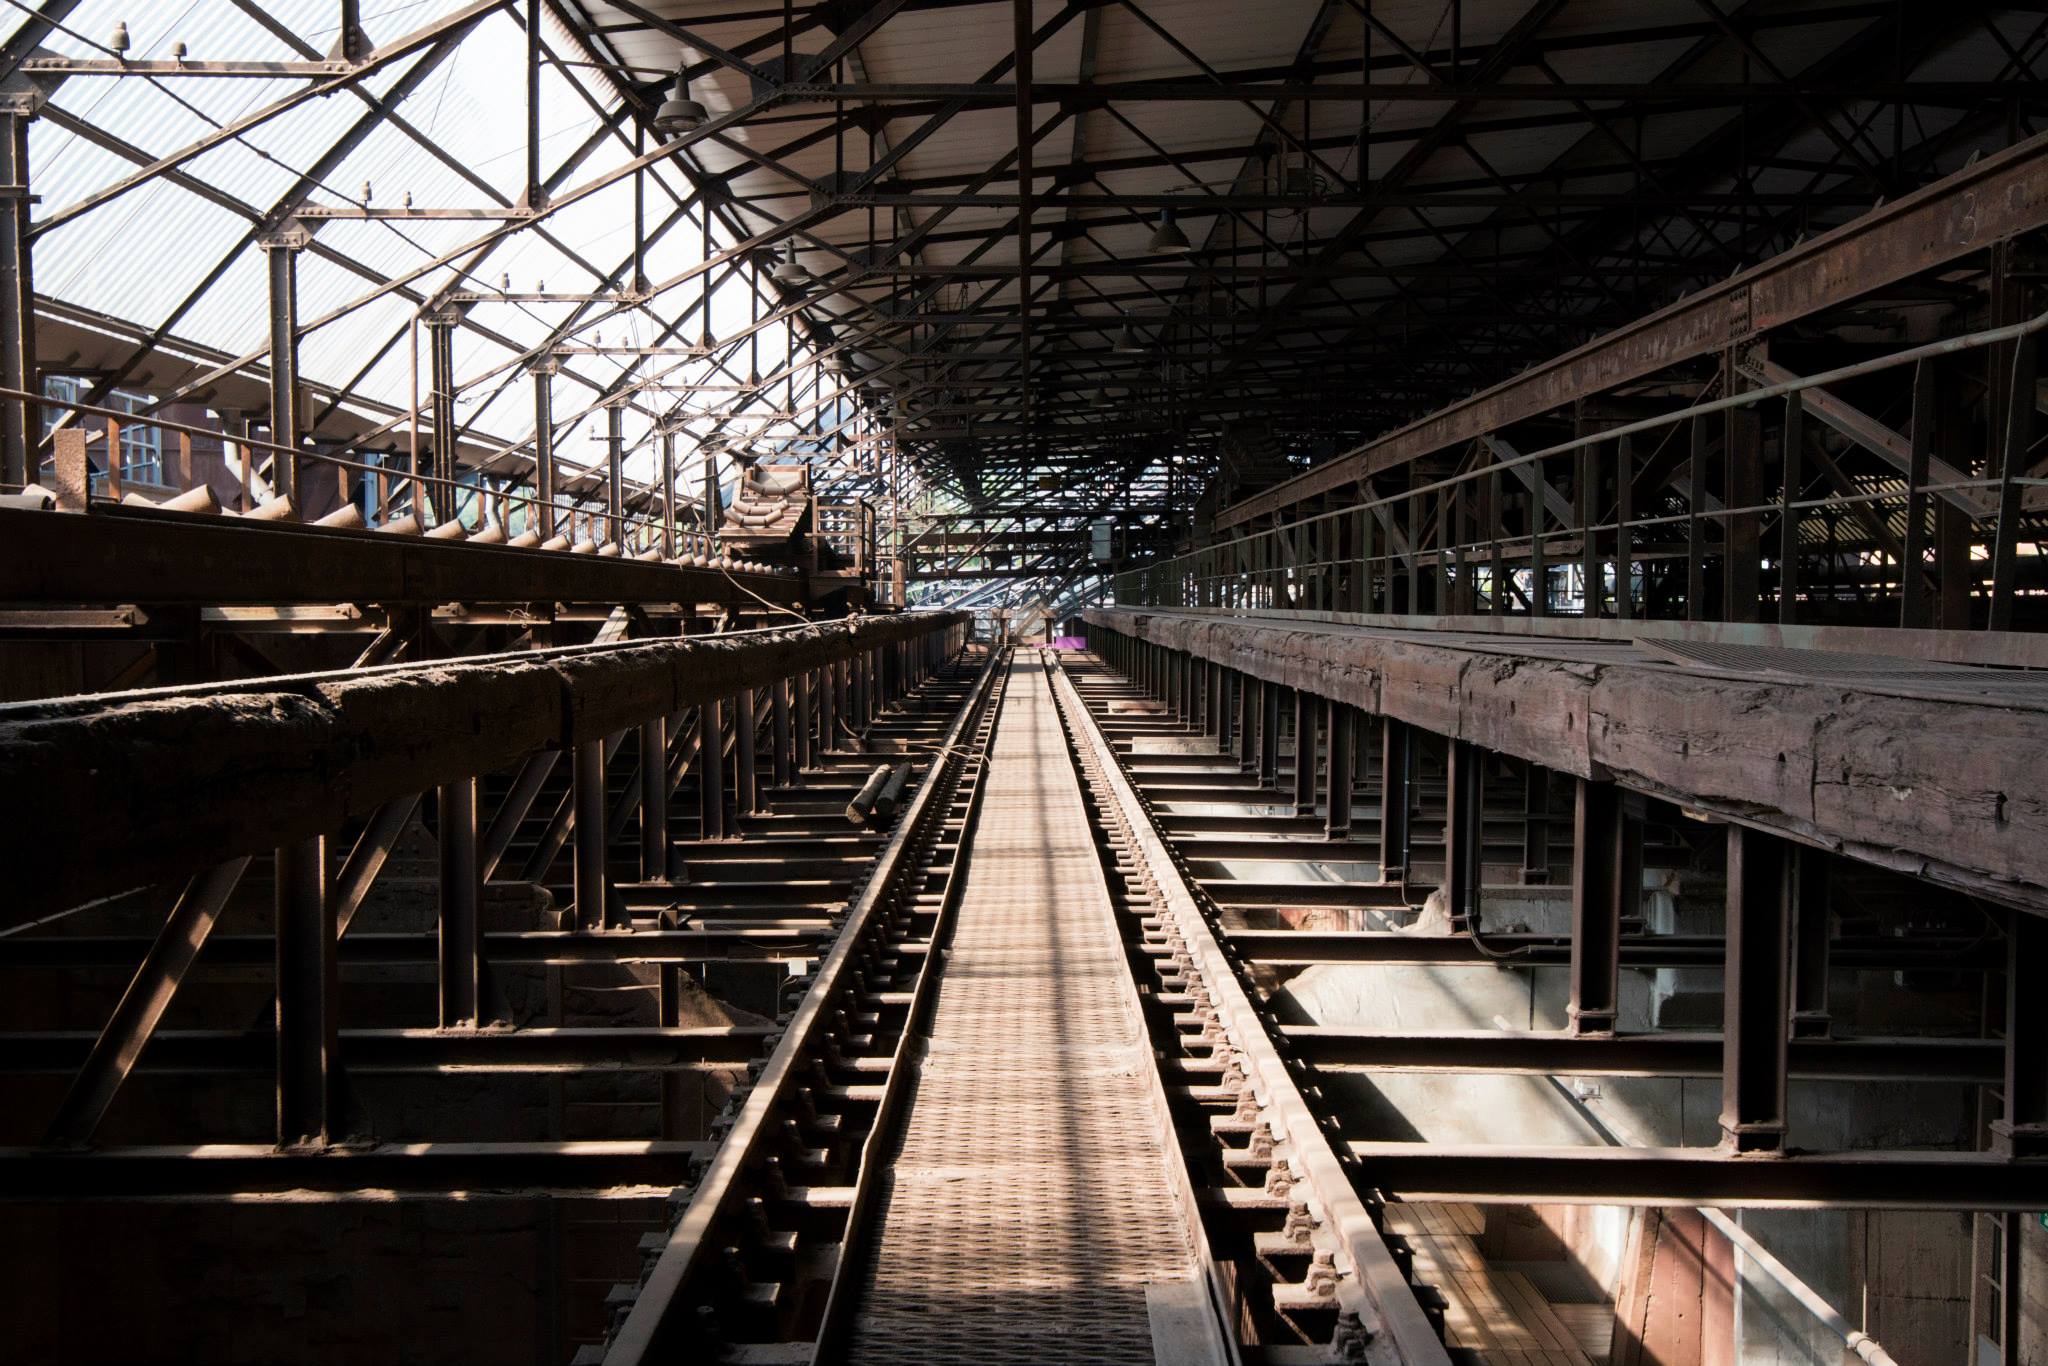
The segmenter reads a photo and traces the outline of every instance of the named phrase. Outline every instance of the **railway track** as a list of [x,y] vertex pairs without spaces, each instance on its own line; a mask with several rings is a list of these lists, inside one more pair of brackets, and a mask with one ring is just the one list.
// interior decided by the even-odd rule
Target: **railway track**
[[995,657],[975,684],[780,1036],[720,1121],[716,1153],[672,1199],[668,1231],[648,1239],[642,1281],[621,1291],[612,1335],[578,1362],[1099,1361],[1448,1363],[1441,1326],[1410,1284],[1410,1264],[1357,1191],[1200,902],[1097,721],[1105,684],[1033,654]]

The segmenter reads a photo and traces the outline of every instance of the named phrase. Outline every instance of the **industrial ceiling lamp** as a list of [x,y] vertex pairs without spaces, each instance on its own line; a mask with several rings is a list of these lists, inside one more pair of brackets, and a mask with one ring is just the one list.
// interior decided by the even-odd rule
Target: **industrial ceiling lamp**
[[1149,250],[1152,254],[1185,255],[1192,253],[1194,248],[1188,237],[1177,225],[1173,208],[1162,208],[1158,225],[1150,240]]
[[1129,323],[1125,323],[1117,335],[1113,348],[1114,354],[1144,354],[1147,349],[1137,336],[1133,328]]
[[772,277],[779,282],[792,285],[802,284],[810,278],[810,273],[798,258],[792,248],[787,258],[778,260],[771,270]]
[[654,130],[665,136],[674,136],[701,128],[708,120],[708,113],[704,105],[690,96],[688,77],[680,71],[668,99],[658,107],[653,120]]

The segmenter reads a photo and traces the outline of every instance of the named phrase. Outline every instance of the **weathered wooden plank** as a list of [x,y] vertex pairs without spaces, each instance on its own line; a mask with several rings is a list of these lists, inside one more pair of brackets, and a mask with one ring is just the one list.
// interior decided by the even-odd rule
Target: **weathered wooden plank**
[[1442,644],[1388,631],[1106,608],[1088,611],[1088,621],[1244,671],[1578,776],[1605,780],[2026,908],[2048,911],[2048,798],[2037,779],[2038,756],[2048,752],[2048,709],[2021,699],[1966,701],[1869,691],[1840,682],[1674,668],[1603,646],[1610,658],[1560,658],[1518,653],[1504,640],[1479,648],[1447,635]]
[[905,614],[731,635],[540,652],[0,706],[0,851],[11,877],[0,925],[326,832],[393,799],[472,775],[506,769],[532,752],[603,736],[688,705],[957,625],[959,614]]

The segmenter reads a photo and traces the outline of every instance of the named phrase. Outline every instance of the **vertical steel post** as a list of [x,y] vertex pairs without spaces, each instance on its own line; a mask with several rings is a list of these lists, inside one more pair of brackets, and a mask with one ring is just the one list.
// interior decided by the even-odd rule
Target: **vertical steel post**
[[481,1022],[480,1010],[483,943],[480,918],[481,868],[478,838],[477,779],[472,777],[439,786],[437,800],[440,890],[438,935],[439,1023],[443,1029]]
[[735,737],[735,810],[741,814],[750,814],[759,809],[759,787],[756,764],[757,706],[754,689],[749,685],[734,696],[733,720]]
[[660,458],[662,489],[661,504],[661,552],[664,560],[673,559],[677,556],[676,533],[677,529],[676,480],[674,441],[675,433],[664,429],[660,437]]
[[1293,778],[1294,807],[1297,815],[1312,815],[1316,805],[1316,782],[1318,770],[1317,718],[1321,708],[1317,700],[1298,688],[1294,694],[1295,767]]
[[1281,685],[1261,680],[1258,685],[1260,696],[1258,767],[1259,786],[1263,789],[1275,789],[1277,785],[1281,707]]
[[790,698],[792,679],[782,678],[771,684],[772,780],[777,788],[787,788],[793,781],[793,764]]
[[1925,628],[1931,624],[1930,601],[1926,563],[1929,497],[1923,490],[1928,482],[1936,415],[1936,371],[1934,361],[1929,357],[1916,363],[1913,374],[1911,413],[1909,423],[1909,459],[1900,570],[1900,627]]
[[[42,96],[30,91],[0,93],[0,210],[7,218],[0,230],[0,384],[24,393],[41,393],[36,355],[31,229],[33,202],[30,183],[29,124]],[[34,402],[10,399],[0,403],[0,491],[15,491],[38,480],[40,470],[41,414]]]
[[1444,886],[1448,912],[1454,931],[1467,931],[1479,923],[1483,861],[1483,751],[1473,742],[1454,738],[1448,743],[1446,809],[1444,833],[1445,865]]
[[1992,1124],[1992,1147],[2007,1157],[2039,1157],[2048,1153],[2048,992],[2040,991],[2032,975],[2048,957],[2048,919],[2018,910],[2009,913],[2007,959],[2006,1066],[2004,1080],[2005,1115]]
[[282,449],[273,454],[273,488],[278,496],[291,499],[301,516],[305,511],[298,475],[299,447],[303,432],[298,367],[296,276],[298,254],[310,240],[310,234],[295,222],[258,239],[265,253],[268,277],[270,440]]
[[671,840],[669,815],[668,750],[667,717],[657,717],[638,726],[640,777],[640,879],[647,882],[660,882],[669,880]]
[[1380,869],[1382,882],[1405,884],[1407,875],[1411,800],[1412,740],[1409,724],[1390,717],[1382,717],[1382,757],[1380,829]]
[[1524,885],[1540,885],[1549,882],[1550,772],[1543,766],[1530,762],[1524,768],[1524,845],[1522,878]]
[[534,364],[530,372],[534,381],[535,413],[535,493],[534,518],[529,525],[544,543],[556,536],[556,474],[551,389],[552,378],[559,369],[558,363],[548,360]]
[[1798,619],[1799,567],[1800,546],[1798,536],[1800,514],[1795,505],[1803,484],[1804,406],[1803,393],[1795,390],[1785,396],[1784,420],[1781,435],[1782,478],[1779,504],[1780,538],[1779,553],[1779,624],[1796,624]]
[[326,1146],[337,1118],[338,1070],[337,912],[327,887],[326,840],[313,836],[275,851],[277,1138],[280,1146]]
[[2012,630],[2017,573],[2017,543],[2026,532],[2022,501],[2022,481],[2027,475],[2035,428],[2037,405],[2038,337],[2030,333],[2011,344],[2011,370],[2005,390],[2005,411],[1999,418],[2000,443],[1997,461],[1997,520],[1992,554],[1987,629]]
[[1724,1144],[1738,1151],[1779,1152],[1786,1138],[1789,1016],[1788,860],[1785,842],[1778,837],[1736,825],[1728,826],[1726,958],[1724,985],[1723,1107],[1720,1119]]
[[1351,825],[1353,776],[1353,710],[1349,704],[1327,699],[1324,705],[1326,714],[1325,838],[1333,841],[1349,839]]
[[624,437],[623,433],[624,405],[616,402],[606,407],[606,480],[608,527],[607,540],[619,546],[622,554],[625,550],[625,483],[623,471]]
[[1569,951],[1570,1027],[1574,1034],[1607,1035],[1615,1032],[1618,1015],[1620,926],[1629,897],[1624,882],[1624,817],[1622,795],[1611,783],[1582,779],[1577,782],[1571,892],[1571,934]]
[[1633,580],[1634,460],[1632,439],[1625,435],[1617,439],[1615,467],[1617,520],[1615,560],[1616,581],[1615,592],[1616,617],[1625,621],[1637,616]]
[[1829,993],[1831,918],[1831,903],[1828,855],[1822,850],[1802,846],[1793,848],[1793,949],[1791,1037],[1808,1039],[1829,1037],[1832,1029]]
[[794,758],[797,769],[808,770],[815,764],[813,705],[813,671],[805,671],[796,675],[793,681],[795,719],[794,734]]
[[572,776],[574,839],[572,881],[572,908],[576,929],[595,930],[605,924],[608,876],[607,861],[608,853],[605,742],[601,739],[578,742],[574,748]]
[[454,378],[453,337],[461,315],[450,307],[425,314],[429,343],[433,439],[427,472],[440,482],[427,484],[428,495],[425,504],[431,511],[434,524],[460,520],[461,510],[453,485],[457,475],[456,383]]
[[724,736],[723,700],[714,699],[703,702],[697,712],[696,722],[700,835],[706,841],[726,838]]
[[818,751],[827,754],[836,752],[839,746],[839,665],[834,663],[823,666],[818,675],[817,693],[818,729]]
[[1686,616],[1687,621],[1705,621],[1708,617],[1705,564],[1706,512],[1706,470],[1710,448],[1711,434],[1707,418],[1695,417],[1689,422],[1690,458],[1687,477]]

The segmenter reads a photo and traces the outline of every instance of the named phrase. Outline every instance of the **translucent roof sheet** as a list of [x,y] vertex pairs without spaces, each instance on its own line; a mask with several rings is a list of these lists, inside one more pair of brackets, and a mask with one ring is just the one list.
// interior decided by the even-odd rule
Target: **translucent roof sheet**
[[[305,98],[307,78],[68,77],[31,128],[31,174],[39,198],[34,262],[38,294],[262,364],[267,347],[266,278],[260,231],[280,210],[307,205],[497,211],[522,201],[528,163],[524,81],[525,34],[519,15],[497,8],[381,68],[359,85]],[[443,290],[591,293],[630,284],[635,189],[628,175],[513,231],[502,218],[321,220],[297,267],[301,375],[367,404],[403,411],[415,402],[414,332],[419,332],[418,395],[426,396],[426,334],[413,323],[421,304]],[[685,345],[699,340],[701,319],[662,335],[703,293],[697,278],[623,314],[613,305],[487,299],[469,306],[453,347],[462,421],[472,436],[505,449],[531,442],[534,405],[525,363],[532,349],[552,344]],[[779,371],[794,339],[778,322],[724,363],[677,356],[570,355],[555,385],[558,440],[566,465],[594,460],[604,415],[590,406],[611,389],[635,386],[625,424],[635,478],[653,472],[655,418],[672,408],[729,408],[733,396],[667,392],[646,383],[735,383],[755,363],[765,375]],[[309,57],[235,6],[214,0],[139,5],[130,0],[84,0],[42,44],[61,56],[104,58],[117,23],[127,23],[130,59],[170,59],[178,42],[193,60],[302,61]],[[607,133],[597,110],[616,108],[620,94],[572,34],[550,21],[541,38],[556,60],[545,67],[540,88],[540,164],[559,201],[634,159],[633,132]],[[642,175],[649,279],[673,280],[701,263],[706,240],[696,214],[678,215],[693,188],[680,168],[664,160]],[[389,45],[471,8],[462,0],[366,0],[362,21],[373,45]],[[322,59],[337,43],[333,0],[264,0],[264,9]],[[722,284],[710,307],[712,335],[729,338],[774,304],[750,304],[751,270]],[[96,202],[150,161],[207,143],[170,172]],[[725,426],[771,448],[797,436],[799,424],[750,421]],[[284,100],[290,106],[228,137],[220,130]],[[11,37],[29,18],[17,8],[0,13],[0,33]],[[714,223],[708,245],[719,252],[736,239]],[[787,408],[779,389],[755,406]],[[702,418],[684,428],[701,436],[714,425]]]

